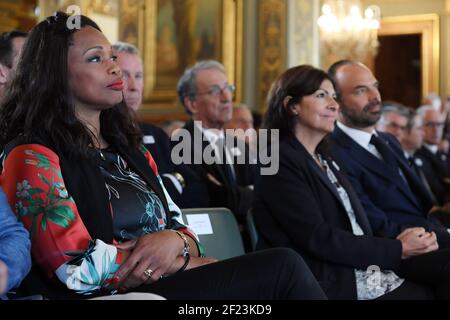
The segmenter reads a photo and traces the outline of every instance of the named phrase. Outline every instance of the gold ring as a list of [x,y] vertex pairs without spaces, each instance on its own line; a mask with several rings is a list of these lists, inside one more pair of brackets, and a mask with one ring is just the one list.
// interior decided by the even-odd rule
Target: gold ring
[[145,276],[148,276],[146,277],[151,278],[153,274],[154,271],[153,270],[149,268],[150,269],[148,269],[143,272]]

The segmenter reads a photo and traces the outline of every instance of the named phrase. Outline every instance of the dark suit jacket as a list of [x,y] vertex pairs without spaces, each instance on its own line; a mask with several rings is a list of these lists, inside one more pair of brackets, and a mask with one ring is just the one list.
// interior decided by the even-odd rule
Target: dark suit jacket
[[432,202],[427,192],[417,176],[413,173],[408,165],[398,142],[393,136],[383,133],[378,133],[380,138],[386,142],[396,156],[403,173],[408,182],[409,187],[400,175],[399,170],[388,167],[384,162],[373,155],[358,144],[337,126],[331,136],[333,156],[341,167],[345,170],[353,187],[357,193],[369,218],[372,228],[376,234],[394,238],[405,228],[421,226],[428,230],[436,231],[440,246],[450,246],[450,235],[440,223],[433,217],[427,215],[432,206]]
[[[170,140],[166,133],[160,128],[150,124],[140,123],[140,127],[144,137],[144,144],[151,154],[157,165],[159,173],[166,189],[174,202],[181,208],[190,208],[203,207],[207,206],[207,201],[204,196],[207,191],[206,184],[197,176],[193,170],[186,165],[174,165],[171,159],[171,149]],[[163,174],[172,174],[175,172],[180,173],[184,178],[186,186],[183,188],[181,194],[178,190],[171,179]]]
[[441,160],[437,154],[434,154],[424,146],[415,153],[415,157],[422,159],[422,170],[432,191],[436,197],[439,205],[442,205],[449,201],[450,201],[450,185],[444,182],[444,178],[449,178],[449,173],[447,169],[447,163]]
[[259,177],[255,185],[254,217],[256,226],[260,235],[259,248],[286,246],[298,251],[306,261],[329,298],[334,299],[356,299],[355,268],[366,270],[371,265],[376,265],[383,269],[395,270],[400,266],[402,249],[400,241],[374,237],[370,224],[358,199],[350,184],[342,173],[329,162],[332,170],[349,195],[357,220],[365,235],[357,236],[353,235],[349,218],[336,189],[296,138],[288,138],[280,143],[280,168],[276,175]]
[[[191,134],[191,162],[189,165],[207,185],[208,189],[208,202],[207,206],[216,207],[220,206],[229,208],[235,215],[241,224],[245,222],[245,216],[251,205],[253,198],[253,190],[247,187],[253,184],[253,165],[246,159],[245,164],[237,164],[235,160],[233,165],[236,177],[236,185],[231,185],[227,182],[225,174],[221,166],[217,164],[208,164],[203,161],[202,155],[204,150],[210,143],[203,140],[203,134],[191,121],[186,124],[184,128]],[[208,173],[214,176],[223,186],[220,187],[210,182],[207,178]],[[202,140],[201,149],[199,146],[195,147],[194,142],[194,135],[199,135]],[[248,147],[243,150],[239,151],[248,157],[249,153]],[[194,163],[196,153],[199,160],[200,158],[202,162],[198,164]]]

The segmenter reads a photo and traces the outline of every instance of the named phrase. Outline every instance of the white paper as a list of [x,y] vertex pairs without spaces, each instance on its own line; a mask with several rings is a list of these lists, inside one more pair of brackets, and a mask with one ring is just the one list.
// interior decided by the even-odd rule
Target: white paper
[[146,144],[153,144],[155,143],[155,139],[154,136],[150,135],[146,135],[144,136],[143,137],[143,143]]
[[214,234],[213,233],[211,222],[208,214],[187,214],[186,217],[188,226],[198,235]]

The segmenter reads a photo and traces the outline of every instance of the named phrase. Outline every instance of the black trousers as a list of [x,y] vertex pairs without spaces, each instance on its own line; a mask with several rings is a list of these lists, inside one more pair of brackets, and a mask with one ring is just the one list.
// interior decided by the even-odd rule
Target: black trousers
[[445,248],[432,252],[403,260],[397,273],[401,277],[407,279],[400,287],[388,294],[379,298],[381,300],[401,299],[410,300],[419,299],[423,300],[432,299],[450,299],[450,249]]
[[170,300],[240,300],[244,299],[257,300],[270,300],[274,299],[293,300],[322,300],[327,298],[309,268],[300,256],[291,249],[280,248],[265,250],[252,253],[189,270],[173,275],[150,284],[134,288],[130,291],[148,292],[158,294]]
[[429,287],[423,286],[413,282],[406,280],[401,286],[393,291],[376,299],[379,300],[431,300],[435,299],[435,294],[433,290]]

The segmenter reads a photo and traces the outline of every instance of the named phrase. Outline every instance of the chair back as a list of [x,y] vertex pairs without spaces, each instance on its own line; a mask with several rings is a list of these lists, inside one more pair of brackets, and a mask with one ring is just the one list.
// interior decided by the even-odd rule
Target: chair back
[[183,220],[198,236],[205,250],[205,255],[213,257],[222,260],[245,254],[242,238],[237,221],[232,212],[226,208],[196,208],[192,209],[181,209]]
[[246,216],[246,223],[248,231],[249,237],[250,237],[251,247],[252,251],[255,251],[258,241],[258,235],[256,227],[254,220],[252,209],[249,209]]

